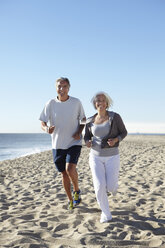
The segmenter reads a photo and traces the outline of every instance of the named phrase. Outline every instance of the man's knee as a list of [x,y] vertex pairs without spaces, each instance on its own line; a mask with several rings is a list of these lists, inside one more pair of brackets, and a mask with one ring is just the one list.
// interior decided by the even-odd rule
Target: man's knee
[[65,171],[61,172],[61,175],[63,179],[67,178],[68,176],[66,169]]
[[66,166],[66,173],[69,175],[73,175],[71,174],[75,173],[76,169],[76,164],[71,163],[67,163]]

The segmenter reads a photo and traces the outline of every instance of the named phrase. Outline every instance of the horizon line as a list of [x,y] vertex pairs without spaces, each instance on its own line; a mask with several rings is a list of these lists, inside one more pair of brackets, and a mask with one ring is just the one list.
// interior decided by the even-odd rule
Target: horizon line
[[[156,132],[158,133],[150,132],[128,132],[128,135],[165,135],[165,132],[161,133]],[[8,132],[2,132],[4,133],[0,133],[1,134],[43,134],[48,135],[48,133],[42,132],[10,132],[6,133]]]

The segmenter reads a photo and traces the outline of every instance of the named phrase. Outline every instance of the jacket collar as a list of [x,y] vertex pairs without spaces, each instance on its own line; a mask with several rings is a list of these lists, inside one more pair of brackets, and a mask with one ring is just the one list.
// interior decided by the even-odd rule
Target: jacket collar
[[[109,119],[110,125],[112,121],[114,116],[115,112],[111,111],[107,111],[108,113]],[[96,112],[95,114],[87,119],[86,124],[91,123],[95,122],[94,121],[94,119],[97,114]]]

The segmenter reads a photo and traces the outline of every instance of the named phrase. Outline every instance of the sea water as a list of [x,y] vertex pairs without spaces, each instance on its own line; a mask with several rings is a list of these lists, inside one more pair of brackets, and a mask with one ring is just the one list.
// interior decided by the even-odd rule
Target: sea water
[[23,134],[19,133],[1,133],[0,136],[0,161],[17,158],[20,157],[32,154],[37,153],[51,149],[51,136],[48,134],[42,133],[44,134],[40,133],[35,134],[35,133],[31,134],[27,133]]

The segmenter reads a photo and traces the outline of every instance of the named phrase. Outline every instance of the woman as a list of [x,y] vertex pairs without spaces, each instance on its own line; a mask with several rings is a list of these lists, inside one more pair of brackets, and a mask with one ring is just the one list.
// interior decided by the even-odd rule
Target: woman
[[88,118],[86,125],[84,138],[86,146],[91,149],[90,151],[89,162],[92,174],[94,187],[97,201],[102,211],[100,221],[102,223],[110,221],[112,217],[109,207],[107,191],[111,191],[114,196],[116,194],[118,187],[118,180],[120,164],[119,149],[118,150],[119,142],[125,138],[127,134],[127,131],[123,122],[119,114],[107,110],[112,104],[112,100],[107,94],[103,92],[99,92],[92,98],[92,102],[97,112],[94,116]]

